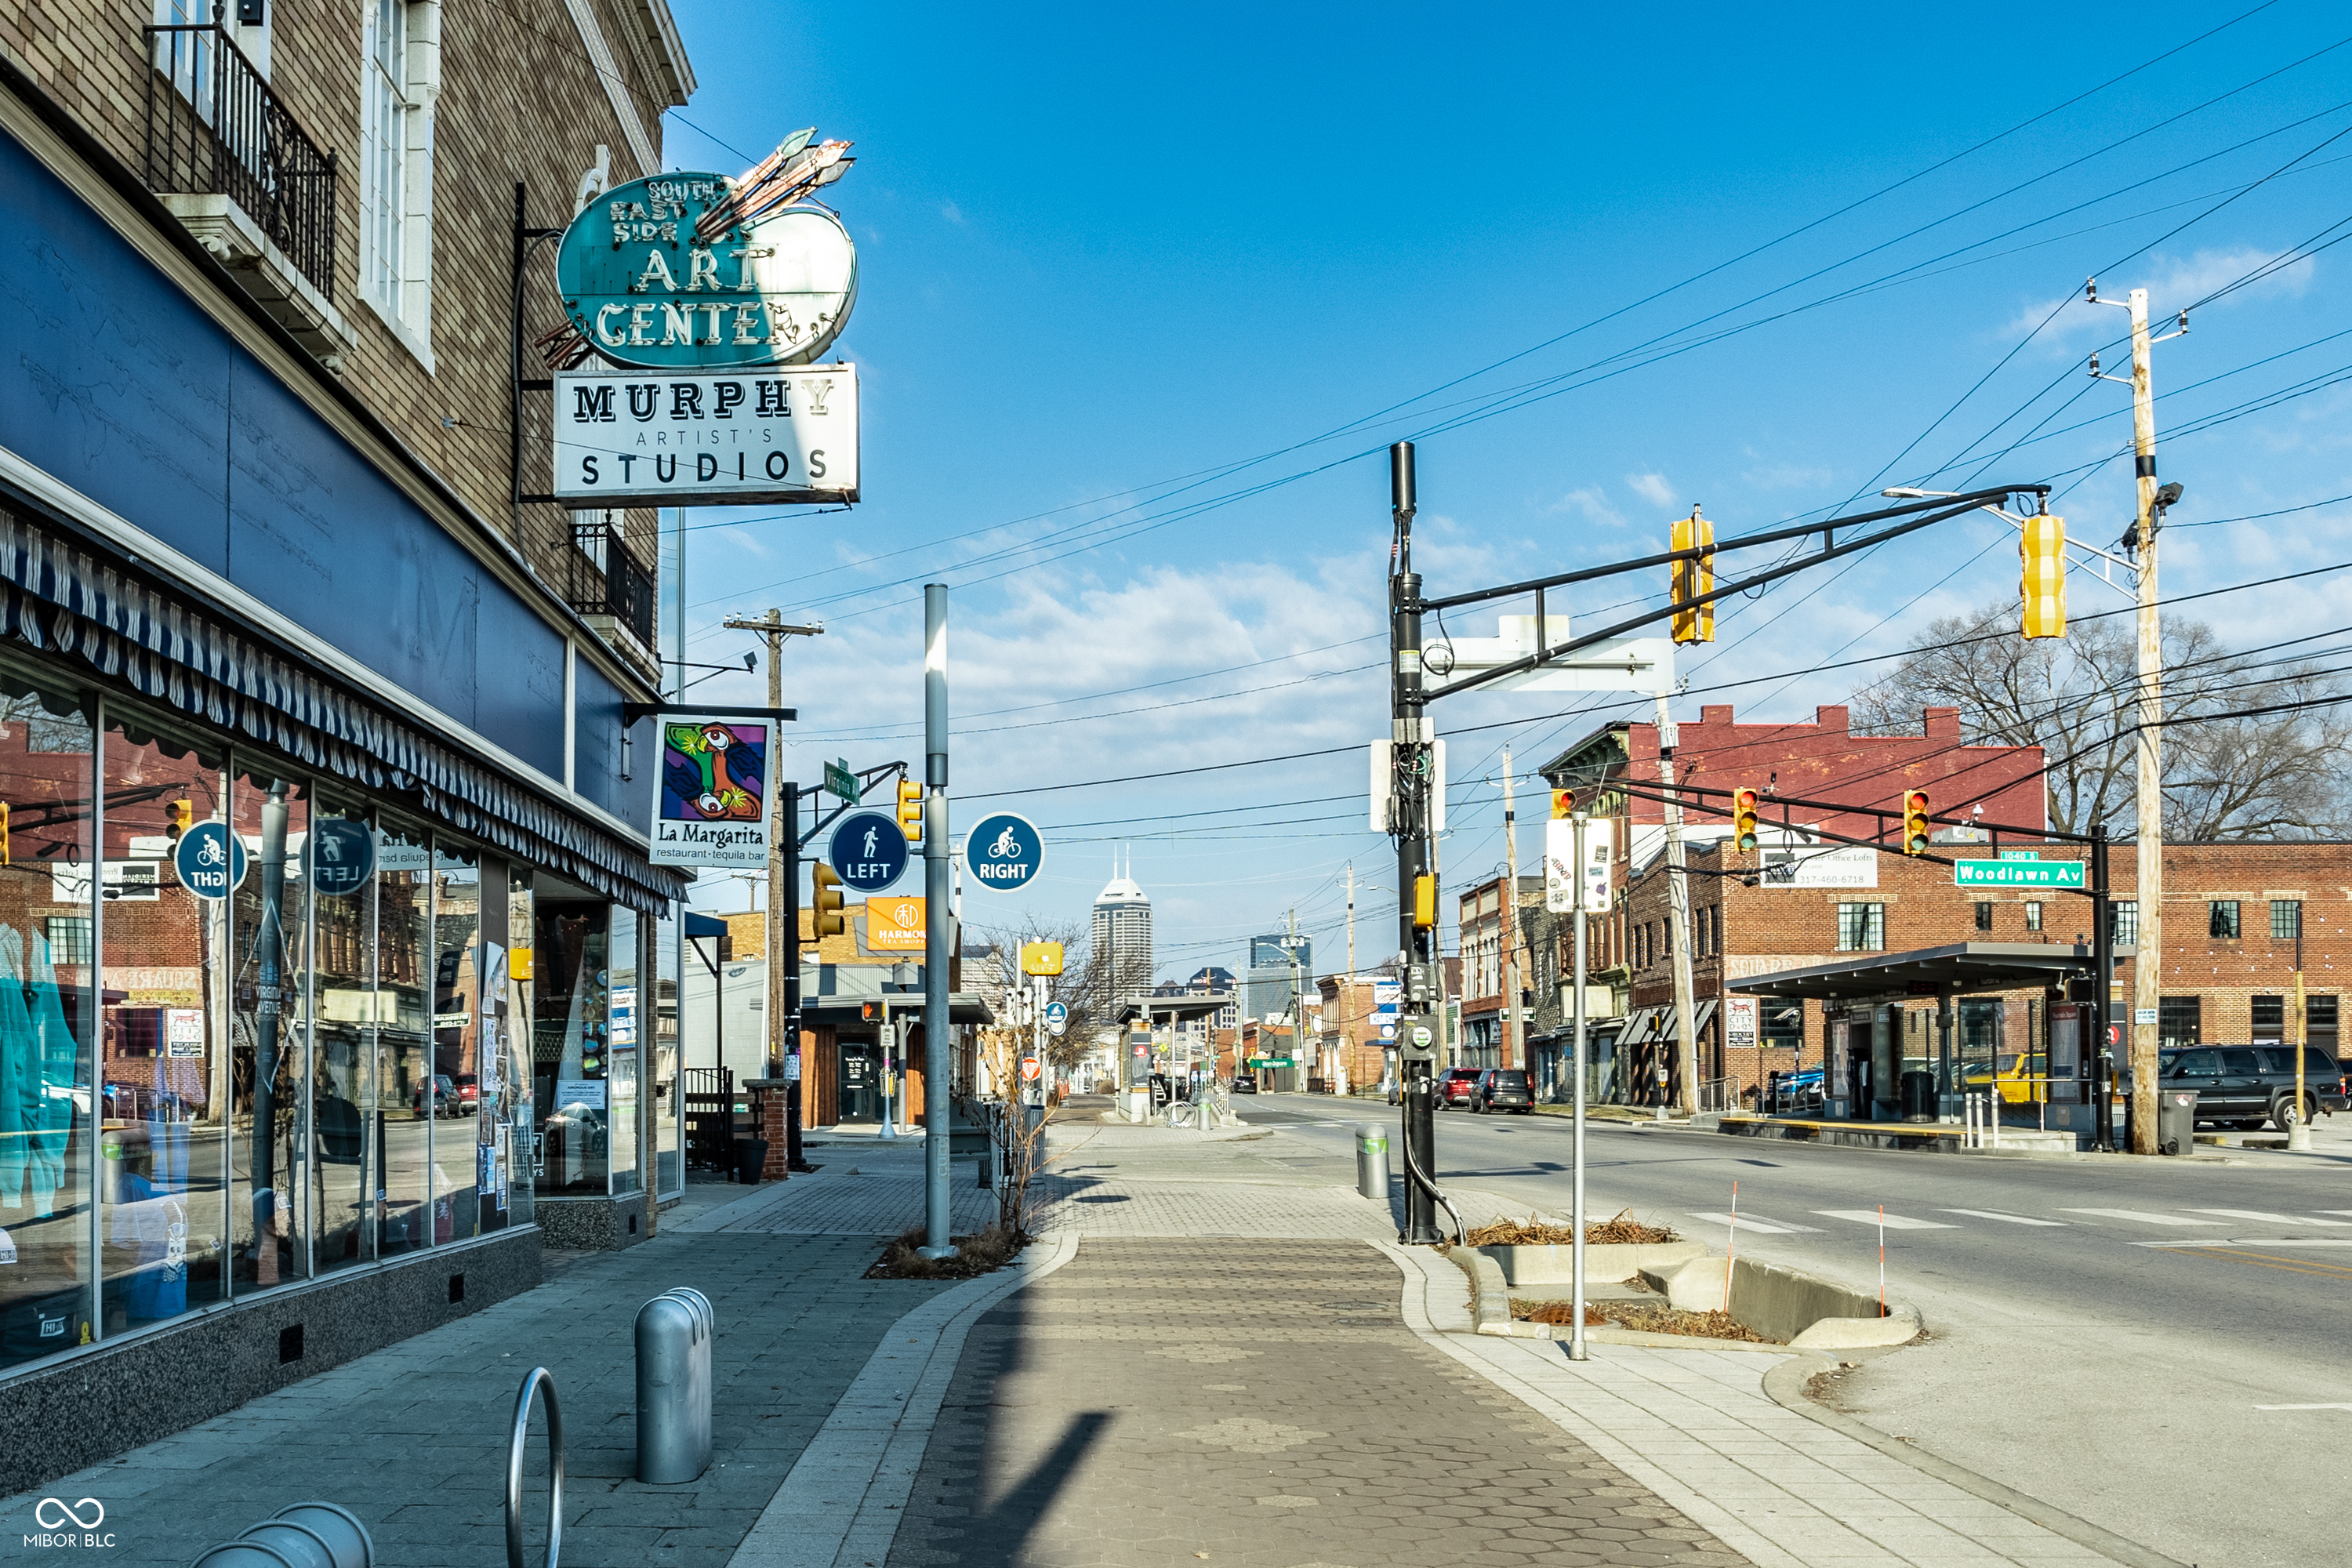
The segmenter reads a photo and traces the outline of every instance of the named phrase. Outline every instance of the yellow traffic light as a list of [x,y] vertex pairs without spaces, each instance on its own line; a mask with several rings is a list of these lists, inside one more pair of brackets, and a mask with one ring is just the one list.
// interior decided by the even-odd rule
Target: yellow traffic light
[[1414,925],[1420,929],[1434,929],[1437,923],[1436,902],[1436,880],[1433,876],[1423,875],[1416,878],[1414,885]]
[[194,812],[192,800],[177,799],[167,803],[166,837],[174,842],[194,825]]
[[1930,847],[1929,798],[1924,791],[1910,791],[1905,795],[1902,846],[1905,855],[1924,855]]
[[[1712,553],[1673,563],[1670,580],[1671,598],[1679,605],[1714,590]],[[1711,603],[1675,612],[1672,620],[1672,637],[1677,644],[1709,643],[1714,639],[1714,606]],[[1671,548],[1677,552],[1713,545],[1713,525],[1695,508],[1692,517],[1674,522]]]
[[2063,637],[2065,634],[2064,526],[2063,517],[2038,515],[2025,519],[2020,546],[2022,567],[2022,634],[2025,638]]
[[844,935],[847,929],[844,909],[845,899],[838,875],[828,866],[817,861],[812,867],[814,931],[817,938]]
[[1573,790],[1556,790],[1551,793],[1551,804],[1550,817],[1555,820],[1565,820],[1573,816],[1575,796]]
[[0,803],[0,868],[11,865],[9,834],[9,806],[5,803]]
[[1739,787],[1733,794],[1733,818],[1735,832],[1735,847],[1741,852],[1754,851],[1759,843],[1758,812],[1760,800],[1759,792],[1751,787]]
[[902,778],[898,784],[897,817],[899,827],[909,844],[919,844],[922,838],[924,809],[924,786],[916,780]]

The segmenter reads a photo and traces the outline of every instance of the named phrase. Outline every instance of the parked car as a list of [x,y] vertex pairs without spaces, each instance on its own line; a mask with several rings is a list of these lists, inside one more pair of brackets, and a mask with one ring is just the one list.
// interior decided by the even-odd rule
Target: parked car
[[2304,1100],[2296,1105],[2294,1047],[2289,1045],[2200,1045],[2165,1049],[2159,1055],[2159,1088],[2193,1089],[2199,1094],[2198,1120],[2227,1128],[2253,1129],[2269,1121],[2283,1131],[2319,1112],[2331,1113],[2347,1109],[2343,1072],[2335,1058],[2317,1047],[2305,1047]]
[[[412,1093],[412,1109],[420,1117],[430,1115],[436,1118],[452,1113],[451,1108],[457,1100],[457,1091],[452,1078],[447,1075],[436,1074],[419,1082]],[[431,1097],[429,1112],[427,1107],[427,1094]]]
[[1469,1108],[1479,1083],[1481,1069],[1471,1068],[1454,1068],[1448,1069],[1437,1085],[1436,1109]]
[[1528,1073],[1522,1069],[1486,1069],[1479,1077],[1470,1107],[1475,1111],[1515,1110],[1521,1114],[1530,1114],[1535,1104]]
[[1238,1094],[1255,1094],[1259,1092],[1257,1077],[1253,1073],[1236,1073],[1233,1079],[1231,1092]]
[[1778,1116],[1818,1115],[1822,1108],[1823,1070],[1815,1068],[1773,1073],[1768,1087],[1766,1110],[1768,1114]]
[[478,1075],[470,1073],[454,1075],[454,1082],[461,1113],[469,1115],[478,1113],[480,1108]]

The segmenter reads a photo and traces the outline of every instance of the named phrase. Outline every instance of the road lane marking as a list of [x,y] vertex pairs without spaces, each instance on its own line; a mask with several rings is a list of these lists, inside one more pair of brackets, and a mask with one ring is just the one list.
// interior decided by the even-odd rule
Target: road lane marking
[[[1739,1230],[1754,1230],[1769,1234],[1791,1234],[1796,1233],[1822,1234],[1820,1228],[1782,1222],[1775,1222],[1747,1215],[1740,1215],[1736,1223]],[[1728,1226],[1735,1223],[1731,1215],[1724,1213],[1693,1212],[1686,1216]]]
[[1959,1208],[1946,1208],[1941,1211],[2021,1226],[2067,1228],[2065,1223],[2030,1217],[1993,1211],[1985,1211]]
[[[2172,1250],[2189,1252],[2231,1263],[2326,1279],[2352,1279],[2352,1268],[2311,1258],[2276,1257],[2272,1255],[2234,1250],[2227,1247],[2185,1244]],[[2273,1242],[2255,1242],[2248,1245],[2271,1246]]]
[[2197,1219],[2123,1209],[2082,1207],[2078,1208],[2064,1208],[2060,1211],[2164,1226],[2220,1226],[2223,1221],[2212,1219]]
[[2291,1411],[2341,1410],[2352,1411],[2352,1403],[2320,1403],[2316,1404],[2275,1405],[2258,1405],[2252,1407],[2259,1411]]
[[1935,1228],[1961,1228],[1941,1222],[1926,1221],[1891,1214],[1882,1214],[1877,1210],[1854,1209],[1813,1211],[1816,1215],[1842,1219],[1866,1226],[1884,1225],[1885,1228],[1910,1230]]
[[2219,1208],[2192,1208],[2187,1212],[2219,1215],[2228,1218],[2247,1219],[2283,1225],[2318,1225],[2335,1226],[2352,1226],[2352,1221],[2296,1216],[2269,1212]]

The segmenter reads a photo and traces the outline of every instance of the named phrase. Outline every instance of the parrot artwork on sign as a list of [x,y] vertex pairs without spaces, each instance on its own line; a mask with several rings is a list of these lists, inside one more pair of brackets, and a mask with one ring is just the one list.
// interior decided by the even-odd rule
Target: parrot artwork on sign
[[767,851],[768,779],[771,731],[765,723],[664,723],[659,789],[653,836],[656,863],[693,865],[765,865]]

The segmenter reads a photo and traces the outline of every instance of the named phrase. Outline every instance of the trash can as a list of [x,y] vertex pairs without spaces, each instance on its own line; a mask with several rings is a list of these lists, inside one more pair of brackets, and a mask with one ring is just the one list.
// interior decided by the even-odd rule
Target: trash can
[[2159,1153],[2169,1156],[2186,1156],[2193,1153],[2195,1146],[2194,1133],[2199,1094],[2197,1090],[2166,1089],[2158,1095],[2158,1150]]
[[712,1310],[706,1297],[691,1289],[677,1289],[647,1301],[635,1317],[637,1480],[649,1484],[675,1484],[696,1479],[709,1467],[712,1444]]
[[1385,1204],[1390,1197],[1391,1181],[1388,1159],[1388,1142],[1386,1130],[1378,1124],[1360,1124],[1356,1127],[1358,1186],[1360,1196]]
[[1902,1073],[1899,1083],[1902,1118],[1908,1122],[1927,1122],[1936,1120],[1935,1074],[1926,1070],[1912,1070]]
[[758,1138],[738,1138],[733,1144],[736,1165],[734,1175],[736,1181],[747,1184],[757,1184],[761,1180],[769,1147],[768,1140]]

